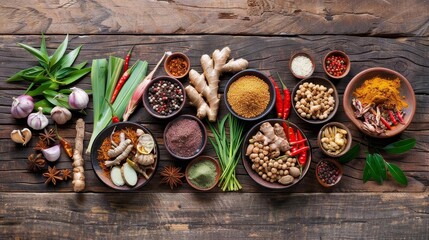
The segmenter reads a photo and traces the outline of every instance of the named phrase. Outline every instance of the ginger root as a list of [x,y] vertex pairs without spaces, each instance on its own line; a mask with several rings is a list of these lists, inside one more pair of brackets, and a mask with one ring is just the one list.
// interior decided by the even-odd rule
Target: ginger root
[[[282,152],[286,152],[290,147],[288,141],[284,138],[277,135],[276,136],[275,129],[276,129],[277,134],[278,133],[284,129],[279,125],[275,125],[275,128],[268,122],[264,122],[260,127],[260,130],[263,134],[265,138],[264,139],[264,145],[269,145],[271,151],[279,150]],[[283,136],[285,135],[281,134],[279,134]]]
[[192,69],[189,74],[190,84],[185,89],[191,105],[197,107],[197,117],[201,119],[205,118],[207,116],[209,121],[214,122],[216,120],[219,107],[220,97],[218,93],[219,79],[220,75],[224,72],[237,72],[246,69],[248,65],[248,61],[241,58],[236,60],[232,59],[227,63],[231,51],[229,47],[224,47],[221,51],[217,49],[212,53],[212,58],[205,53],[201,58],[201,64],[203,71],[203,75]]
[[82,155],[83,151],[83,145],[85,128],[85,124],[84,120],[81,118],[77,120],[76,125],[76,129],[75,148],[73,154],[73,180],[72,182],[74,191],[76,192],[80,192],[84,190],[85,188],[84,164],[84,160]]

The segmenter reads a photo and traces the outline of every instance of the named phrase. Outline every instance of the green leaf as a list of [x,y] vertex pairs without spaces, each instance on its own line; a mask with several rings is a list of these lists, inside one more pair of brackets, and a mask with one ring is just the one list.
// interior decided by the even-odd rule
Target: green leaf
[[[383,181],[383,179],[380,172],[381,171],[378,164],[376,162],[375,158],[372,154],[368,154],[367,156],[365,168],[368,167],[368,171],[367,169],[370,178],[374,179],[377,183],[381,184]],[[364,183],[366,178],[367,179],[368,176],[365,176]],[[367,182],[370,179],[366,180]]]
[[13,82],[17,81],[26,80],[32,77],[34,78],[45,71],[44,68],[43,68],[39,66],[35,66],[30,68],[24,69],[18,72],[9,78],[8,77],[7,82]]
[[386,168],[385,161],[381,155],[377,153],[375,153],[374,155],[373,153],[374,163],[376,164],[379,171],[379,175],[381,176],[382,180],[386,180],[387,178],[387,172]]
[[71,74],[75,71],[77,71],[77,69],[72,67],[66,67],[61,69],[56,72],[55,72],[54,76],[58,79],[61,79],[66,77]]
[[68,96],[65,95],[52,90],[45,90],[43,93],[44,97],[52,104],[55,106],[59,106],[64,107],[68,109],[70,109],[70,107],[68,103]]
[[49,63],[49,59],[40,51],[28,45],[21,43],[19,43],[17,44],[26,50],[31,54],[38,59],[41,64],[43,63],[47,64]]
[[74,67],[74,68],[79,70],[80,69],[81,69],[86,66],[87,62],[88,61],[85,61],[75,66]]
[[44,56],[47,59],[49,59],[49,56],[47,51],[45,38],[44,34],[42,34],[41,41],[40,51]]
[[82,45],[71,51],[60,59],[53,67],[54,71],[55,70],[63,68],[71,67],[74,62],[79,54],[82,47]]
[[384,150],[388,153],[393,154],[401,154],[406,152],[413,148],[416,144],[416,139],[414,138],[410,138],[402,140],[390,144],[384,147],[383,150]]
[[349,149],[349,151],[344,154],[344,155],[339,158],[339,162],[344,163],[346,163],[356,158],[358,155],[360,151],[360,145],[358,144]]
[[363,173],[363,182],[365,183],[371,179],[371,175],[370,170],[368,165],[367,163],[371,160],[368,158],[372,158],[373,157],[369,154],[367,154],[364,168]]
[[408,181],[407,178],[403,172],[397,165],[391,163],[387,163],[386,161],[387,167],[391,176],[400,184],[406,186],[408,185]]
[[31,91],[29,91],[28,90],[27,95],[34,96],[40,95],[43,94],[44,91],[50,88],[51,84],[51,82],[45,82],[35,89]]
[[49,62],[49,67],[52,67],[63,57],[68,45],[68,35],[67,35],[63,42],[60,45],[55,51],[53,55],[50,57]]
[[35,102],[34,107],[35,111],[36,110],[40,107],[44,108],[43,109],[43,113],[46,114],[50,114],[51,111],[54,106],[48,101],[48,100],[45,99]]
[[87,74],[91,71],[91,68],[86,68],[78,70],[77,70],[72,73],[66,78],[57,81],[59,81],[60,86],[68,85],[78,80]]

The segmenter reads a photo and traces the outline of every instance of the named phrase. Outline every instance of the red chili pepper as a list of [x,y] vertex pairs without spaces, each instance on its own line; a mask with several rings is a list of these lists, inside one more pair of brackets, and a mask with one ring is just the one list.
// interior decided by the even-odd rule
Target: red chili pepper
[[301,153],[305,152],[310,148],[307,146],[303,146],[305,147],[302,147],[296,150],[291,152],[290,156],[293,157]]
[[[307,151],[305,151],[301,153],[298,158],[298,161],[301,166],[304,166],[307,160]],[[300,131],[298,129],[297,132],[297,141],[305,140],[305,141],[300,144],[300,148],[302,148],[306,147],[306,143],[305,145],[306,140],[307,139],[304,139]]]
[[277,72],[277,74],[282,85],[283,91],[283,111],[282,118],[286,120],[289,116],[291,107],[291,95],[289,90],[284,83],[281,78],[279,74]]
[[60,144],[68,157],[71,158],[73,157],[73,148],[71,144],[67,140],[60,136],[57,130],[57,126],[55,124],[55,129],[56,135],[60,142]]
[[[292,127],[289,126],[288,133],[289,138],[289,142],[295,142],[297,140],[296,137],[295,133]],[[296,145],[292,145],[291,150],[291,152],[296,152],[294,151],[298,150],[298,146]]]
[[[380,119],[383,124],[388,130],[391,130],[391,126],[390,125],[383,116],[380,116]],[[377,114],[373,108],[370,109],[370,110],[373,115],[376,116],[377,116]]]
[[125,59],[124,67],[123,72],[125,73],[128,69],[131,56],[132,51],[134,47],[133,45],[129,51],[128,51],[126,56]]
[[398,118],[400,123],[405,125],[405,122],[402,115],[400,111],[396,111],[396,115]]
[[289,142],[290,145],[293,145],[305,143],[307,140],[308,139],[304,139],[302,138],[302,134],[301,137],[302,139],[299,139],[299,137],[296,141],[292,142]]
[[398,123],[396,119],[393,114],[393,112],[394,111],[390,110],[387,112],[389,113],[389,117],[393,124],[393,125],[397,125]]
[[119,80],[116,86],[112,95],[110,103],[113,104],[116,98],[119,93],[119,92],[123,86],[130,76],[133,69],[133,66],[132,68],[125,71]]
[[280,90],[274,79],[273,80],[272,76],[269,76],[270,79],[273,84],[275,89],[276,95],[275,105],[278,118],[282,118],[283,114],[283,102]]
[[106,98],[105,99],[105,100],[109,107],[111,111],[112,117],[112,123],[116,123],[120,122],[120,120],[118,116],[116,115],[112,106],[111,103],[108,102]]

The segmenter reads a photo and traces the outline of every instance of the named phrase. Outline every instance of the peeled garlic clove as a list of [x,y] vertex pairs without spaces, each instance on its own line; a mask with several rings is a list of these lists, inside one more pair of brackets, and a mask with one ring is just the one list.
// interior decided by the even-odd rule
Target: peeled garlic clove
[[55,146],[45,149],[42,150],[42,152],[47,161],[53,162],[59,159],[60,155],[60,145],[55,145]]
[[25,145],[24,143],[25,141],[24,137],[21,132],[20,130],[13,130],[11,133],[11,137],[12,141]]
[[23,145],[25,145],[30,141],[32,137],[32,133],[30,129],[26,128],[25,127],[22,131],[21,129],[21,132],[24,138],[24,142]]
[[64,124],[69,120],[70,120],[72,116],[71,112],[67,109],[63,107],[55,106],[51,111],[51,118],[58,124]]

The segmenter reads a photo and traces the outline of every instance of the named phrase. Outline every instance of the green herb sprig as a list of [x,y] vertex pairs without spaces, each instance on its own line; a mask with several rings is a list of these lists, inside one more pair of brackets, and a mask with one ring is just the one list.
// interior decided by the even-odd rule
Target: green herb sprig
[[[402,185],[406,186],[408,185],[408,181],[403,171],[396,165],[392,163],[387,162],[380,153],[371,153],[367,152],[366,157],[365,164],[363,172],[363,181],[364,183],[371,180],[375,181],[381,185],[385,179],[386,181],[389,175],[397,182]],[[390,144],[382,148],[375,150],[379,151],[381,150],[391,154],[400,154],[405,153],[414,147],[416,143],[416,139],[412,138],[401,140]],[[360,149],[360,145],[354,145],[346,154],[339,158],[340,163],[346,163],[352,160],[358,156]]]
[[42,34],[40,49],[37,49],[22,43],[18,43],[18,45],[26,50],[38,60],[39,65],[22,70],[10,77],[6,82],[12,82],[25,81],[30,82],[25,94],[32,96],[43,96],[43,99],[35,103],[35,109],[42,106],[44,113],[49,113],[54,106],[60,106],[71,109],[68,103],[68,96],[71,92],[66,86],[71,84],[82,78],[91,71],[91,68],[84,68],[87,62],[83,62],[74,66],[72,66],[78,56],[82,46],[80,46],[66,54],[66,52],[68,45],[68,35],[50,57],[48,54],[46,44],[45,36]]

